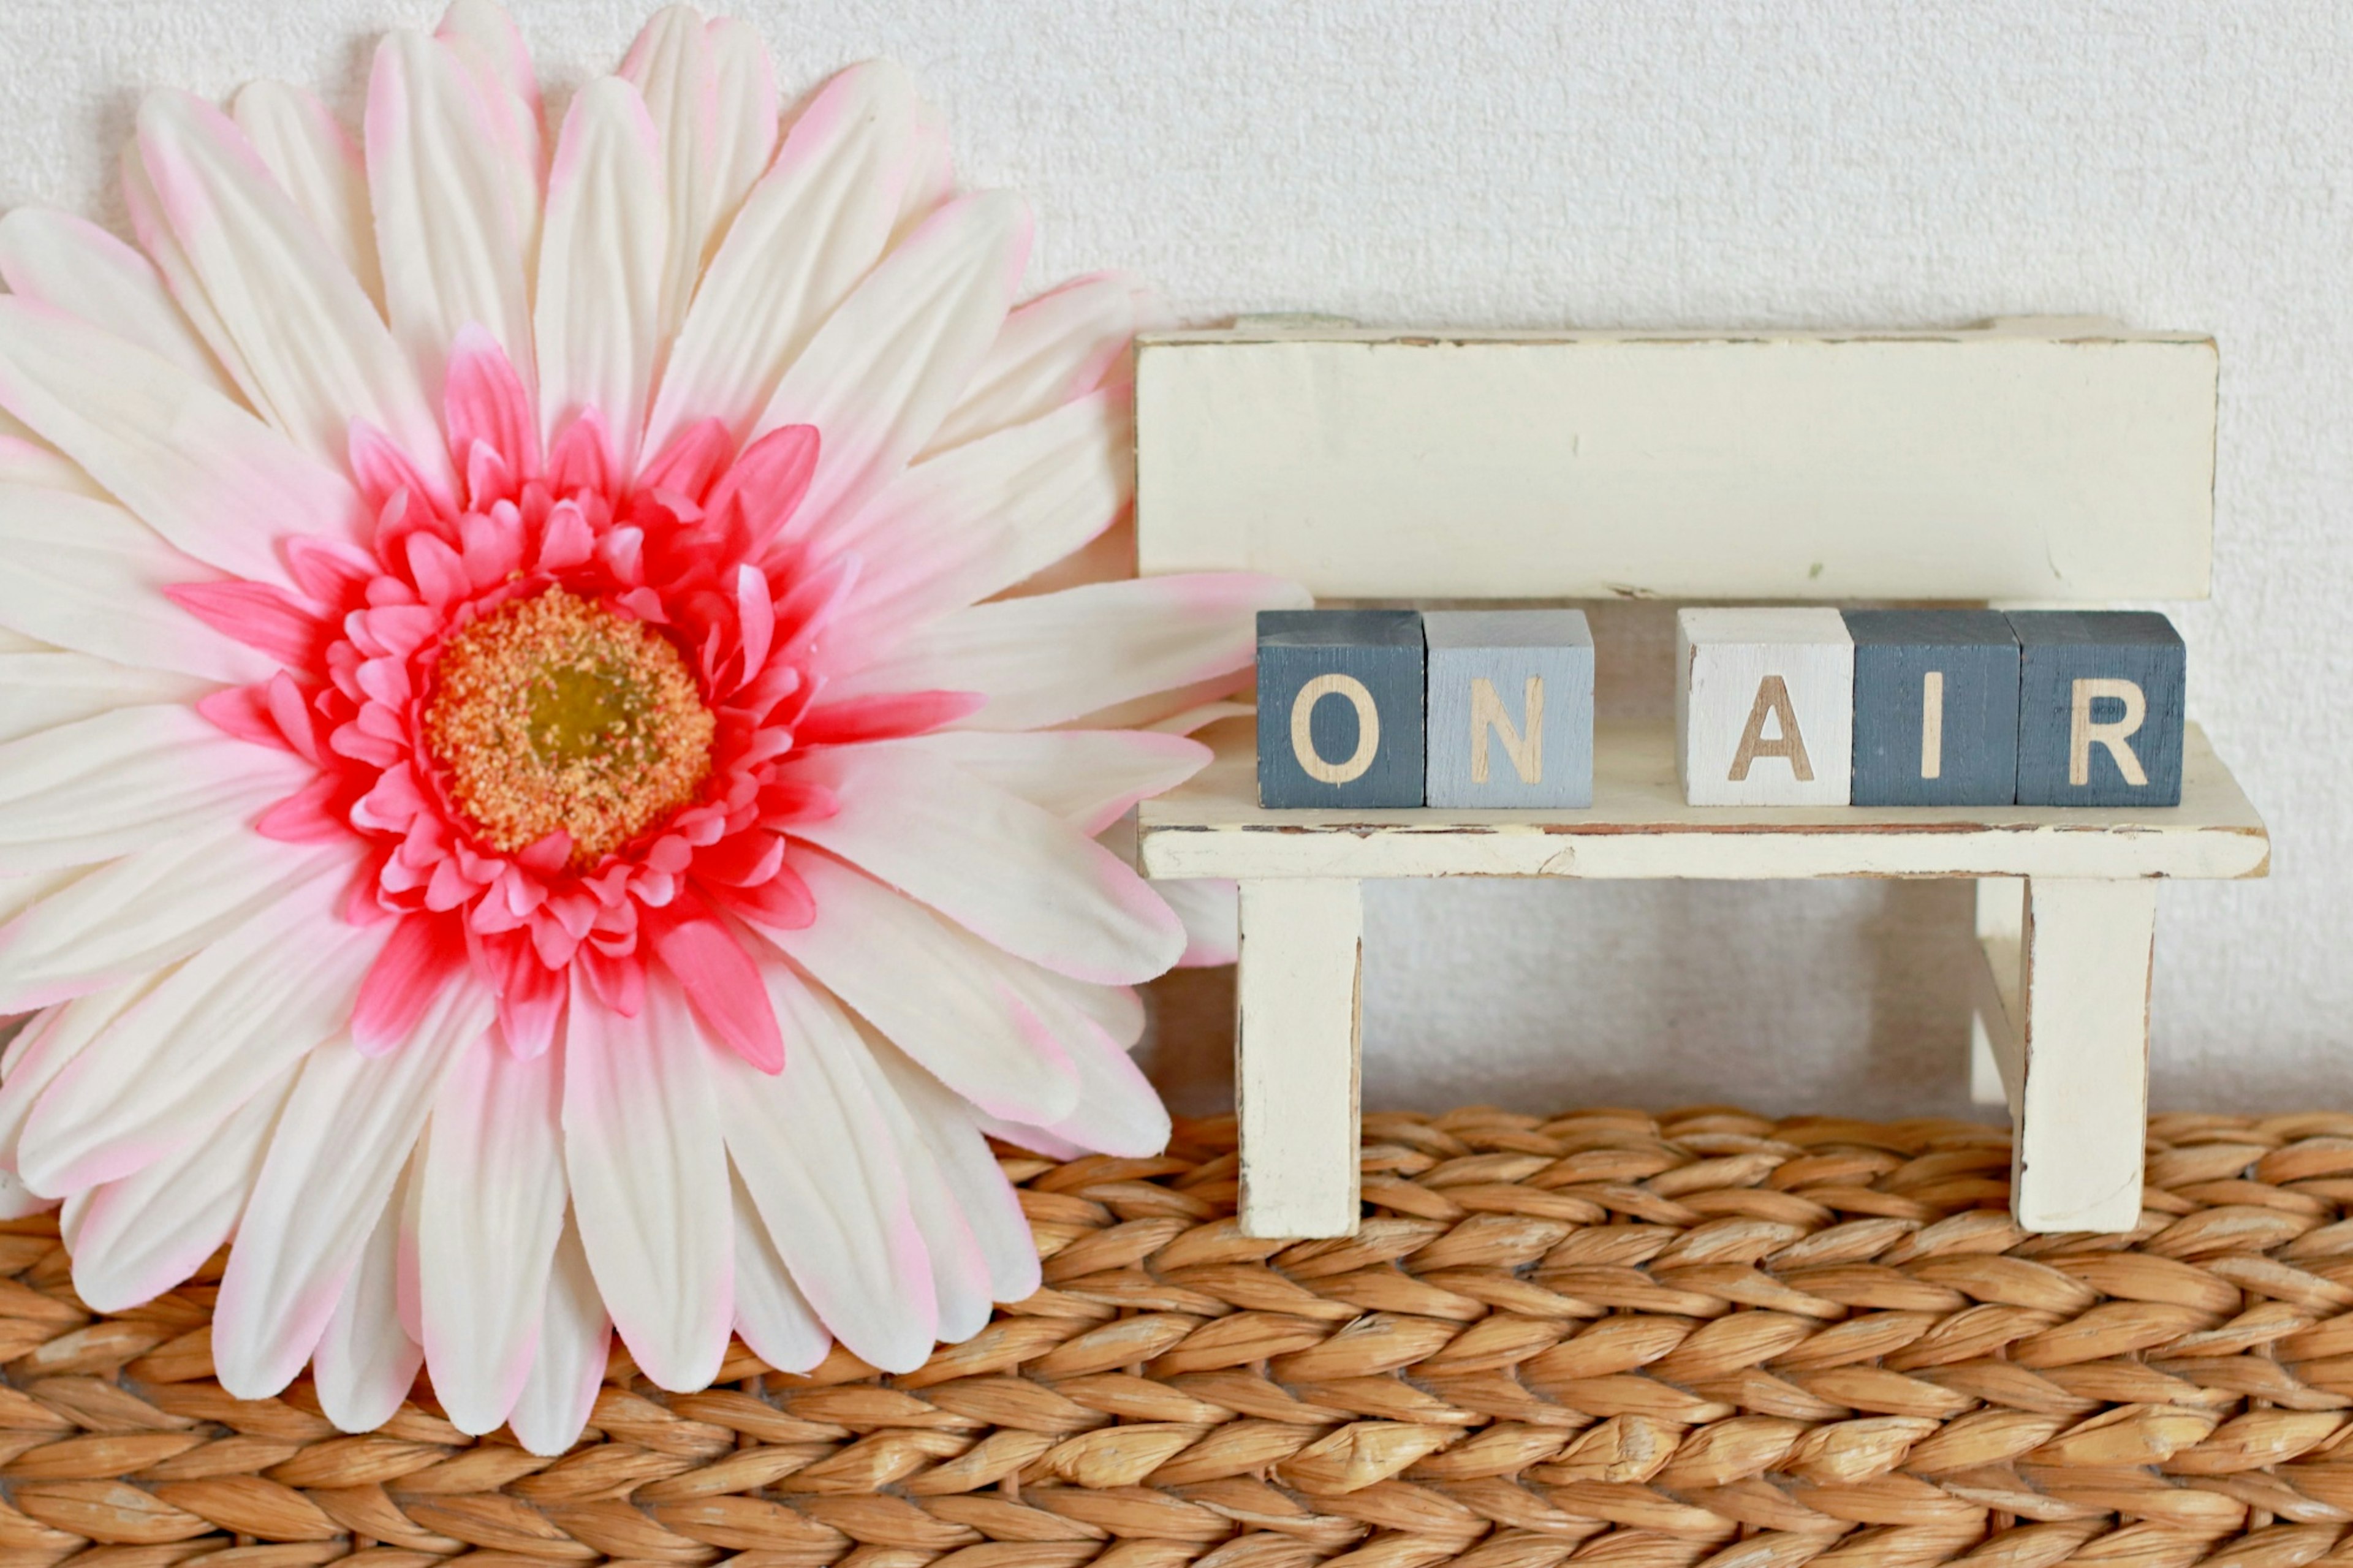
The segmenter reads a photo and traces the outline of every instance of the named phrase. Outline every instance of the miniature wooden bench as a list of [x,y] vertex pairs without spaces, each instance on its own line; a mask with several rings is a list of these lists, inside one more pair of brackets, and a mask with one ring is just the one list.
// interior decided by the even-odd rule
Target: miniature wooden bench
[[[2217,359],[2211,338],[2047,318],[1928,333],[1400,333],[1276,321],[1146,338],[1138,347],[1138,536],[1144,573],[1247,568],[1294,577],[1325,601],[1662,599],[1960,602],[2014,607],[2205,597],[2209,586]],[[2139,1218],[2147,1092],[2147,1006],[2158,880],[2265,875],[2266,829],[2200,731],[2189,729],[2178,808],[1697,807],[1683,804],[1668,725],[1599,729],[1589,810],[1269,811],[1258,807],[1249,742],[1232,742],[1196,781],[1141,808],[1140,864],[1154,879],[1233,878],[1241,885],[1237,1051],[1242,1229],[1256,1237],[1345,1236],[1356,1228],[1362,880],[1440,876],[1762,879],[1866,876],[1977,879],[1979,951],[1972,1086],[2012,1111],[2016,1217],[2034,1231],[2126,1231]]]

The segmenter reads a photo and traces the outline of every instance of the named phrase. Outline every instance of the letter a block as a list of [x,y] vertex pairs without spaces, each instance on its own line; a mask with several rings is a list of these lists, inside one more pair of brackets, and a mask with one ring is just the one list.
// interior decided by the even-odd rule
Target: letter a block
[[2004,614],[1988,610],[1879,610],[1843,613],[1854,642],[1853,763],[1852,803],[1857,805],[2010,805],[2016,794],[2020,654],[2017,640]]
[[1423,619],[1428,653],[1427,805],[1446,807],[1588,807],[1591,805],[1594,651],[1587,616],[1574,610],[1499,611],[1425,612]]
[[2168,806],[2179,804],[2183,744],[2186,649],[2167,616],[2147,612],[2033,612],[2009,616],[2021,650],[2017,803],[2023,805]]
[[1401,610],[1262,611],[1258,617],[1258,747],[1260,802],[1264,807],[1415,807],[1424,803],[1424,643],[1420,615]]
[[1677,622],[1679,766],[1687,803],[1699,805],[1846,805],[1850,796],[1855,647],[1837,609],[1808,608],[1707,608],[1682,610]]

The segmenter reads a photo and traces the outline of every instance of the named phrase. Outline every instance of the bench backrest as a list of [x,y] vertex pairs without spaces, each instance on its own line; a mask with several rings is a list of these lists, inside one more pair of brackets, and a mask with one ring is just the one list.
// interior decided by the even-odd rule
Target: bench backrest
[[2201,334],[2131,331],[2106,321],[2031,319],[1949,332],[1471,333],[1252,326],[1151,336],[1137,346],[1137,525],[1144,573],[1249,568],[1296,578],[1324,599],[1710,598],[2098,604],[2118,599],[2202,599],[2209,590],[2217,375],[2216,344]]

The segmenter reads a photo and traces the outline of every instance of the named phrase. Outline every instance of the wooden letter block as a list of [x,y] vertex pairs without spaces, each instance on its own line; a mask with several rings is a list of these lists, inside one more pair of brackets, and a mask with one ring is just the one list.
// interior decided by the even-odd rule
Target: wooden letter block
[[1427,612],[1422,616],[1428,652],[1427,727],[1427,803],[1434,807],[1590,807],[1592,798],[1594,651],[1586,616],[1574,610],[1497,611]]
[[2185,718],[2185,646],[2167,616],[2149,612],[2031,612],[2009,616],[2021,651],[2017,801],[2022,805],[2168,806],[2179,805]]
[[1686,800],[1693,805],[1846,805],[1850,795],[1855,648],[1840,611],[1827,607],[1684,609],[1677,621],[1678,761]]
[[1258,617],[1258,756],[1260,804],[1268,808],[1413,807],[1423,804],[1425,657],[1421,616],[1412,610],[1262,611]]
[[1990,610],[1879,610],[1843,613],[1855,646],[1852,803],[1857,805],[2010,805],[2016,796],[2020,648],[2006,616]]

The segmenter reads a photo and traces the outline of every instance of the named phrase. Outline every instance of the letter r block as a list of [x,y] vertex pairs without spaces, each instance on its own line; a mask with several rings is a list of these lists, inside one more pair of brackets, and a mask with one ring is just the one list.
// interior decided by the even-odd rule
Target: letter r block
[[2168,617],[2147,612],[2021,612],[2008,616],[2021,648],[2017,803],[2022,805],[2168,806],[2179,804],[2184,731],[2186,648]]
[[1680,611],[1677,622],[1677,700],[1678,760],[1686,802],[1697,805],[1846,805],[1851,795],[1854,644],[1839,610],[1825,607],[1794,608],[1697,608]]
[[1260,805],[1271,808],[1412,807],[1423,805],[1425,654],[1421,616],[1404,610],[1261,611],[1258,617],[1258,760]]
[[1575,610],[1425,612],[1423,619],[1428,655],[1427,804],[1445,807],[1589,807],[1592,800],[1594,651],[1587,617]]
[[1873,610],[1843,612],[1855,644],[1852,804],[1859,805],[2008,805],[2016,793],[2020,656],[2017,640],[2004,614],[1989,610]]

